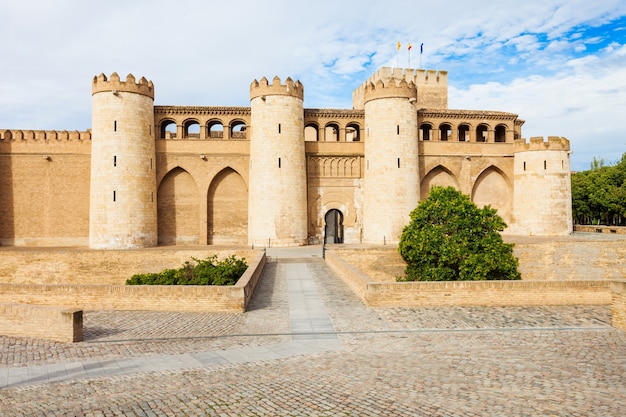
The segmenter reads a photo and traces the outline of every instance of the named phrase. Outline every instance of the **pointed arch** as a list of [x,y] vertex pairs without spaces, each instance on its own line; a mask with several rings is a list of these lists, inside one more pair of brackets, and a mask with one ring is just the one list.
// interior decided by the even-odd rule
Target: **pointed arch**
[[200,210],[198,188],[192,176],[185,170],[179,167],[175,167],[164,176],[159,185],[157,195],[158,237],[158,242],[163,245],[182,244],[199,244],[199,218]]
[[488,205],[498,210],[498,214],[509,224],[512,220],[513,193],[511,183],[505,174],[498,168],[494,166],[490,166],[481,172],[474,184],[472,191],[472,201],[480,207]]
[[207,197],[207,232],[208,244],[246,244],[248,239],[248,189],[246,183],[241,175],[230,167],[226,167],[213,178],[209,187]]
[[441,165],[438,165],[428,172],[428,174],[424,176],[420,186],[420,199],[422,200],[427,199],[431,188],[434,186],[445,186],[443,187],[451,186],[460,191],[460,187],[457,179],[451,171]]

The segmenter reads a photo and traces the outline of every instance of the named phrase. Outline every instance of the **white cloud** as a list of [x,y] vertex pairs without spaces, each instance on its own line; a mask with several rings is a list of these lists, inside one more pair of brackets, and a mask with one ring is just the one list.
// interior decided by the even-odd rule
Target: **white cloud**
[[626,112],[626,59],[617,60],[612,67],[603,67],[600,59],[595,56],[565,63],[563,72],[550,76],[533,76],[517,79],[509,84],[491,83],[473,85],[466,89],[451,88],[450,107],[461,108],[475,108],[516,112],[526,122],[523,128],[524,137],[543,136],[563,136],[570,139],[573,152],[572,161],[573,167],[578,170],[587,169],[593,156],[603,157],[607,162],[619,159],[626,150],[626,134],[622,125],[623,116]]
[[[90,78],[102,72],[145,76],[155,83],[157,104],[197,105],[247,105],[250,81],[263,77],[299,78],[305,85],[305,106],[350,108],[351,91],[381,65],[407,65],[406,42],[413,42],[412,67],[420,63],[419,45],[424,42],[423,66],[450,70],[451,102],[470,109],[483,107],[516,112],[527,120],[526,131],[571,136],[576,156],[578,137],[602,130],[620,132],[614,114],[624,106],[617,93],[602,95],[602,87],[621,92],[625,50],[620,41],[609,45],[596,55],[585,55],[595,41],[572,29],[599,25],[626,14],[626,3],[622,0],[585,1],[579,0],[499,0],[446,1],[398,0],[392,4],[371,0],[322,0],[306,3],[285,0],[209,2],[186,0],[113,0],[103,3],[79,0],[24,0],[0,3],[3,32],[0,42],[0,128],[83,129],[90,125]],[[395,43],[399,40],[405,47],[396,55]],[[584,56],[577,60],[568,55],[574,51]],[[608,150],[624,149],[622,143]],[[573,109],[581,109],[576,117]]]

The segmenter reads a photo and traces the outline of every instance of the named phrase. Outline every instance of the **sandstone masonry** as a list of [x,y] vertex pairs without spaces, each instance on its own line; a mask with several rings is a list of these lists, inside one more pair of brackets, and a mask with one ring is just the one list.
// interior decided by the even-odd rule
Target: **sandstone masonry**
[[447,72],[382,67],[353,92],[353,109],[305,109],[304,87],[299,81],[261,78],[250,85],[250,107],[153,105],[156,96],[154,83],[143,78],[98,75],[92,82],[93,111],[92,129],[84,132],[0,129],[0,244],[20,246],[88,246],[98,249],[123,249],[176,244],[245,244],[259,246],[287,246],[324,243],[396,243],[411,211],[434,185],[450,185],[469,195],[476,204],[496,207],[509,226],[507,233],[523,235],[566,235],[572,232],[569,161],[570,141],[559,137],[522,139],[522,120],[515,114],[498,111],[448,110]]

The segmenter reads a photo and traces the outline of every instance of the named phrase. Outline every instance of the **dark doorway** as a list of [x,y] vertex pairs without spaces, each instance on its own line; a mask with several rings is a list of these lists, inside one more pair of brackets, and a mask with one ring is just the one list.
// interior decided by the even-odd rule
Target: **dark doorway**
[[325,229],[324,244],[330,244],[343,243],[343,215],[340,211],[336,209],[332,209],[326,213],[325,218]]

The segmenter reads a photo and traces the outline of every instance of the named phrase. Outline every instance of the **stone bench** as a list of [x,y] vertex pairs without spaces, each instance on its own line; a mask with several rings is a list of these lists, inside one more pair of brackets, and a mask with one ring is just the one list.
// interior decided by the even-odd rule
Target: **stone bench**
[[11,303],[0,303],[0,334],[10,336],[40,338],[63,342],[79,342],[83,340],[83,313],[81,309]]

